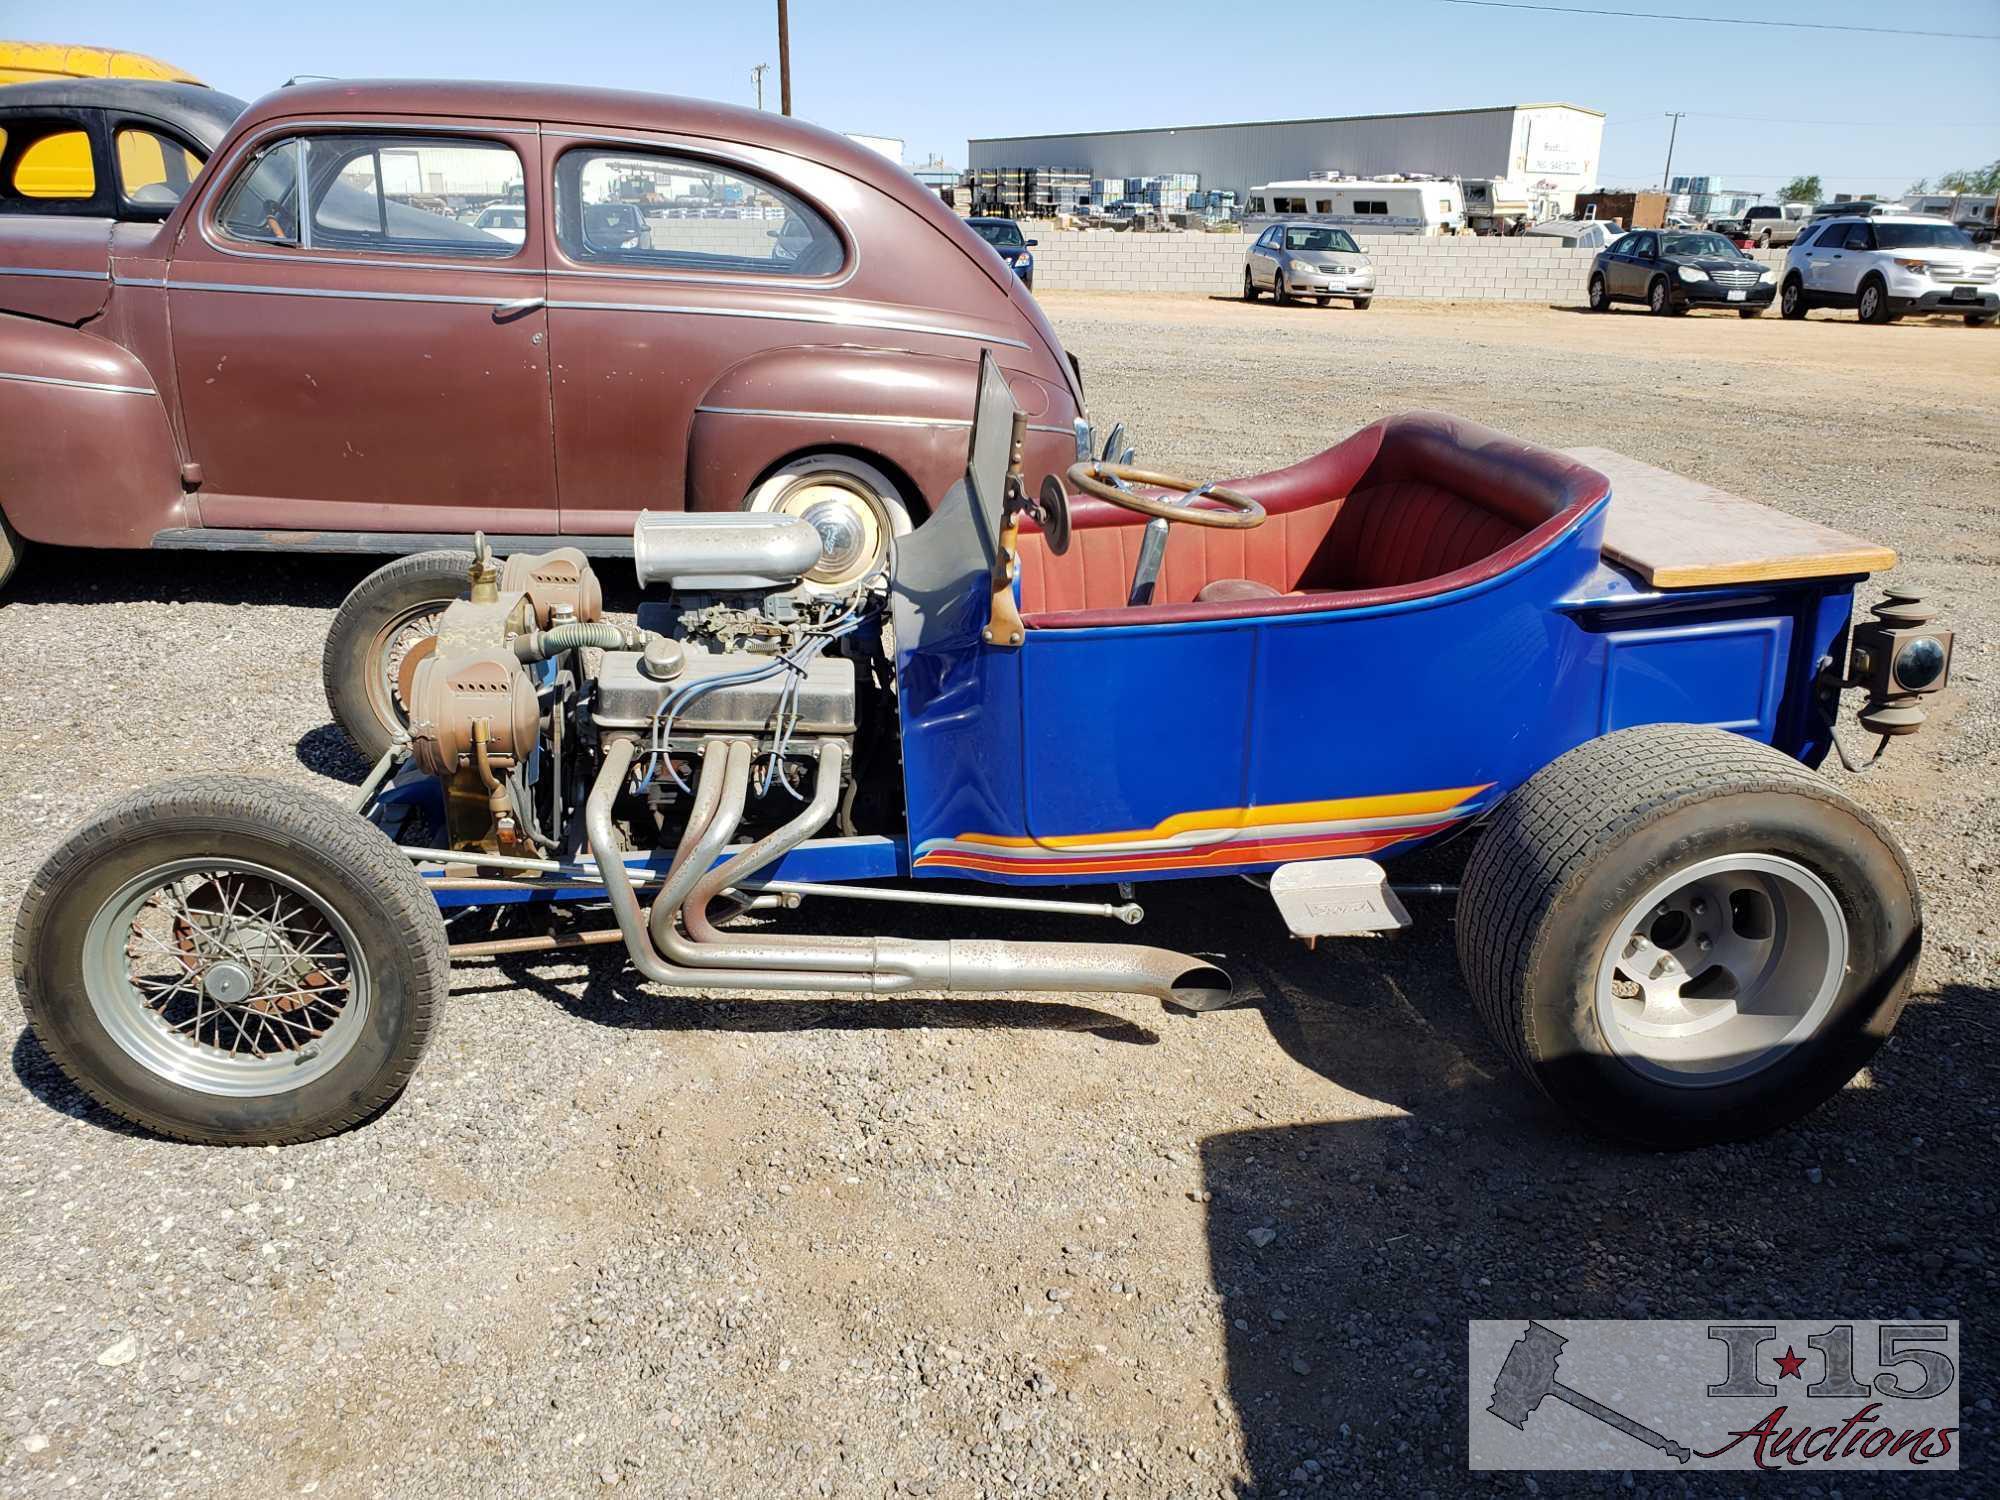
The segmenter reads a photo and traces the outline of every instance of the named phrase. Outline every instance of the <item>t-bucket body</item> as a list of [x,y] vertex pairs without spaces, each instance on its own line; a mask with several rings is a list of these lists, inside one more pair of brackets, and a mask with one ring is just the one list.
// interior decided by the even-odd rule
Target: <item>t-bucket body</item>
[[[1402,854],[1460,831],[1572,746],[1632,725],[1681,722],[1733,730],[1816,766],[1831,743],[1816,692],[1824,662],[1840,657],[1856,574],[1663,591],[1603,556],[1612,485],[1589,466],[1450,417],[1420,412],[1375,424],[1307,462],[1227,485],[1264,503],[1270,519],[1247,535],[1176,529],[1151,603],[1129,604],[1129,582],[1150,522],[1101,501],[1074,505],[1072,546],[1062,558],[1024,534],[1016,593],[1026,627],[1018,648],[987,644],[976,589],[966,614],[903,645],[898,662],[909,829],[902,855],[911,876],[1059,884],[1249,873],[1297,860]],[[1261,587],[1256,597],[1205,599],[1246,580]]]

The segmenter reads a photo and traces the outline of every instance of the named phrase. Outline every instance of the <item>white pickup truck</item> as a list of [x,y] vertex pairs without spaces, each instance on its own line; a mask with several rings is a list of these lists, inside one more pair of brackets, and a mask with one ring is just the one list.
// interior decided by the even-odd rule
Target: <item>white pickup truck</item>
[[1746,210],[1742,219],[1744,235],[1761,249],[1775,245],[1790,245],[1796,240],[1812,217],[1812,206],[1804,203],[1786,203],[1781,205],[1755,205]]

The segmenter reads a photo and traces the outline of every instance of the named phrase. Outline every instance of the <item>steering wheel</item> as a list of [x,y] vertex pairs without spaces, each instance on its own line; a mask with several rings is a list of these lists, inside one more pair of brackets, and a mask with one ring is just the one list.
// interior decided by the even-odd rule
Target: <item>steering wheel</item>
[[[1066,473],[1071,484],[1086,493],[1143,515],[1171,522],[1226,529],[1251,529],[1264,523],[1267,513],[1255,499],[1228,489],[1115,463],[1095,461],[1075,463]],[[1135,484],[1176,492],[1181,497],[1177,502],[1144,495],[1126,487]],[[1192,503],[1197,499],[1215,501],[1226,510],[1195,509]]]

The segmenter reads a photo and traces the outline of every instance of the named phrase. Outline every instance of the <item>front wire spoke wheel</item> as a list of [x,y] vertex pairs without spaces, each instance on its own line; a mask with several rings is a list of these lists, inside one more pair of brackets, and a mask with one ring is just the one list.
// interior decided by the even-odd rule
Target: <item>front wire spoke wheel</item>
[[233,859],[202,858],[151,868],[128,880],[98,911],[84,937],[84,989],[98,1021],[118,1047],[149,1071],[168,1081],[208,1094],[242,1097],[278,1094],[304,1087],[338,1066],[366,1029],[371,1000],[370,973],[355,935],[337,911],[296,880],[270,867]]

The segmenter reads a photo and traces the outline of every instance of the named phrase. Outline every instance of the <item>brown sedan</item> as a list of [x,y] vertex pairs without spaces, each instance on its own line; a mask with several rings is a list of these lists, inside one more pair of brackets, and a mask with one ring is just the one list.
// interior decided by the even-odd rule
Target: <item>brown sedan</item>
[[51,214],[0,218],[0,577],[11,571],[17,537],[72,546],[408,552],[485,529],[505,551],[560,537],[594,552],[625,551],[638,510],[776,508],[812,516],[825,538],[828,580],[862,571],[963,472],[979,351],[992,349],[1031,422],[1029,469],[1059,473],[1087,442],[1079,378],[1044,317],[1000,257],[902,169],[843,137],[769,113],[637,93],[477,83],[338,82],[280,89],[246,110],[174,212],[157,226]]

